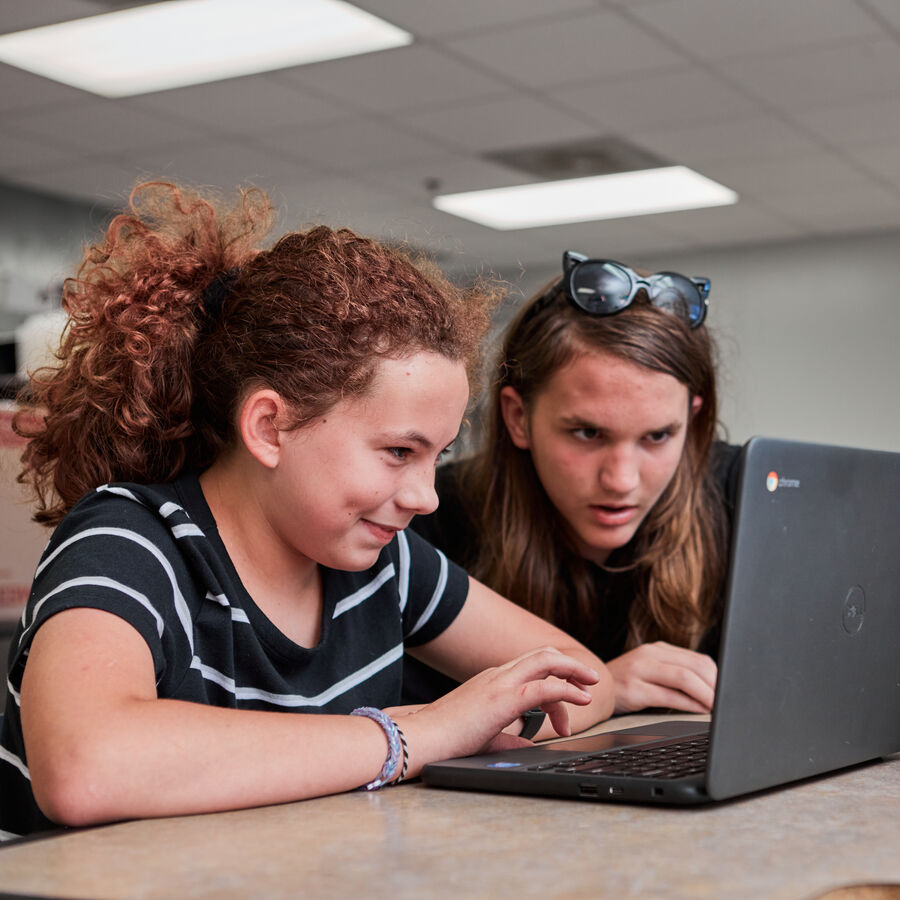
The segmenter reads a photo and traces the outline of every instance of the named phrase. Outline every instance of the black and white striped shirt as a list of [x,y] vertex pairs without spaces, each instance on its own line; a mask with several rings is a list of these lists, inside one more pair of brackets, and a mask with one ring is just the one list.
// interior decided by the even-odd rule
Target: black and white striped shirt
[[122,617],[142,635],[152,653],[158,696],[232,708],[347,714],[357,706],[386,707],[400,703],[404,647],[426,643],[443,632],[462,608],[468,589],[467,574],[412,531],[399,533],[382,551],[374,567],[360,573],[322,569],[323,605],[320,642],[313,648],[301,648],[278,630],[259,609],[244,588],[223,545],[195,475],[186,475],[170,485],[145,486],[126,484],[103,486],[81,500],[58,526],[38,567],[30,596],[10,651],[7,706],[0,742],[0,831],[19,835],[51,826],[33,801],[20,722],[19,693],[30,642],[40,625],[57,612],[78,606],[101,609]]

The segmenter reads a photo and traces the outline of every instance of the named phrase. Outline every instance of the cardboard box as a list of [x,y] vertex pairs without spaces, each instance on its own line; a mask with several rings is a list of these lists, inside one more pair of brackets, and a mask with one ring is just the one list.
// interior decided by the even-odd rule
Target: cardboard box
[[5,625],[14,621],[20,616],[29,594],[36,566],[51,534],[51,530],[32,521],[31,497],[26,487],[17,483],[16,478],[21,468],[20,457],[26,442],[12,431],[12,419],[15,408],[11,402],[3,402],[0,406],[0,624]]

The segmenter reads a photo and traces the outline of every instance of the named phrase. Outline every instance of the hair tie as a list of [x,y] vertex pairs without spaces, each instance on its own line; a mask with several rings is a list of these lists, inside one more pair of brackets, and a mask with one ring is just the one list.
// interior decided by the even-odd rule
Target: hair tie
[[201,306],[204,316],[209,324],[213,324],[219,319],[224,301],[231,291],[239,272],[238,268],[233,268],[216,274],[201,294]]

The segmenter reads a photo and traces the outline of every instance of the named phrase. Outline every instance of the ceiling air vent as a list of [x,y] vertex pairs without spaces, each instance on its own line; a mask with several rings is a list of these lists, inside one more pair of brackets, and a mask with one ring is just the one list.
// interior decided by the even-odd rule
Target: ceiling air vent
[[542,180],[557,180],[642,170],[671,165],[667,161],[619,137],[608,136],[564,143],[548,144],[518,149],[493,152],[484,154],[485,158],[538,177]]

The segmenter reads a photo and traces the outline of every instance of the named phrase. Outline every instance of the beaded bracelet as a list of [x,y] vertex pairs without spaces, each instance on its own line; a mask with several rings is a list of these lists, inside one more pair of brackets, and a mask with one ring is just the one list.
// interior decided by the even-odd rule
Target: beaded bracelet
[[377,722],[383,730],[388,741],[389,753],[378,777],[359,789],[371,792],[391,783],[399,783],[405,775],[408,767],[408,749],[405,737],[394,721],[384,711],[371,707],[360,707],[352,711],[349,715],[365,716]]

